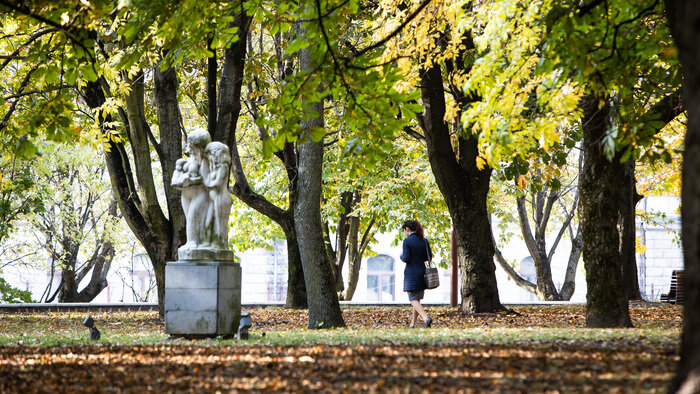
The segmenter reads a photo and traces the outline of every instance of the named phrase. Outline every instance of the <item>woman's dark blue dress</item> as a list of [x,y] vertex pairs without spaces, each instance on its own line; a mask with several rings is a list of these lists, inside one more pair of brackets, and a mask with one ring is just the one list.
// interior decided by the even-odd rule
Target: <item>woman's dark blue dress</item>
[[424,277],[425,273],[425,262],[430,260],[432,253],[430,249],[430,245],[427,239],[421,240],[418,235],[412,232],[403,242],[403,251],[400,257],[406,264],[404,272],[404,286],[403,291],[421,291],[426,289],[425,281]]

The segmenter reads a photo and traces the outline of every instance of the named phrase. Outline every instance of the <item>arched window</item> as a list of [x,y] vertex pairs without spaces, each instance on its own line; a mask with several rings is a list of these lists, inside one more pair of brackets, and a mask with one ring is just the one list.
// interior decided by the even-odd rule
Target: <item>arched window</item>
[[367,297],[368,301],[375,301],[379,302],[394,301],[395,297],[394,274],[394,259],[387,255],[378,255],[367,259]]

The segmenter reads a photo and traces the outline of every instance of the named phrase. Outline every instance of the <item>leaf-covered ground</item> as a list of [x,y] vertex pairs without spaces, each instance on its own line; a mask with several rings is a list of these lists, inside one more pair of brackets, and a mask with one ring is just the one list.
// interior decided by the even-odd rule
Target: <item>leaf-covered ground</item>
[[583,306],[525,306],[513,308],[520,314],[464,315],[449,307],[427,308],[435,320],[431,329],[408,329],[409,307],[347,307],[342,310],[348,329],[307,330],[307,312],[272,308],[250,310],[253,321],[250,340],[243,342],[227,339],[189,340],[167,337],[155,312],[94,313],[93,317],[103,336],[97,343],[88,341],[88,330],[81,325],[85,313],[0,314],[0,392],[98,392],[187,391],[196,392],[237,391],[307,391],[340,392],[368,391],[391,392],[478,392],[486,390],[512,392],[664,392],[675,371],[682,318],[681,308],[675,306],[643,303],[630,306],[635,329],[585,329]]

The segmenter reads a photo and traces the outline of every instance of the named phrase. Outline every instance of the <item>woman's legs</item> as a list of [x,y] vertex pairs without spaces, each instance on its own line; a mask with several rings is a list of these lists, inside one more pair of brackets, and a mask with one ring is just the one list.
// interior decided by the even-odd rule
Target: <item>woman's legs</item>
[[419,300],[411,300],[410,302],[413,307],[412,319],[412,323],[415,323],[414,318],[415,320],[416,313],[420,315],[424,321],[426,321],[428,317],[428,316],[421,304]]
[[418,315],[417,310],[416,312],[415,308],[412,308],[411,315],[411,322],[409,327],[415,327],[416,319]]

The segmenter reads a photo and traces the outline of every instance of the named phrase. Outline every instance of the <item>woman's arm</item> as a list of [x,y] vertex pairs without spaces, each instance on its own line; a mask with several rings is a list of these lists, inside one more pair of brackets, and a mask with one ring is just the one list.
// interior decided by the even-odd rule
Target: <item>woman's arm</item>
[[403,244],[403,249],[402,253],[400,257],[401,260],[406,263],[409,262],[410,258],[410,251],[408,246],[407,239],[404,239]]

